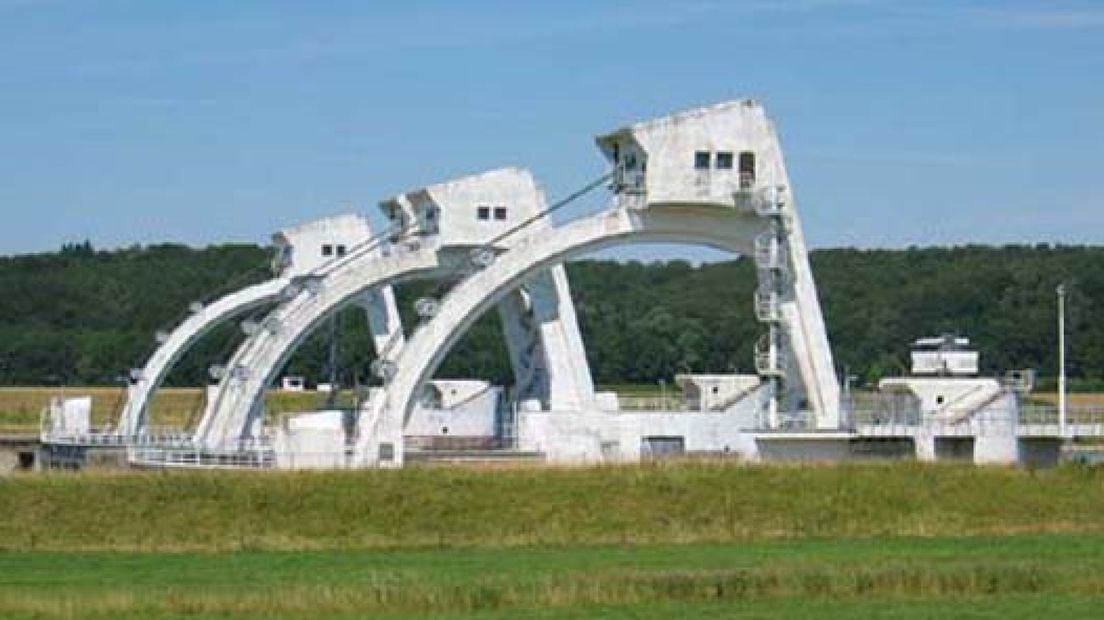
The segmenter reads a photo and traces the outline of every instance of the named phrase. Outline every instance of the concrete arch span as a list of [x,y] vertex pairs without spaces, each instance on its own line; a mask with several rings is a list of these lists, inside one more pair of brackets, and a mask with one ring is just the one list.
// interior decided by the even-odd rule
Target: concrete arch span
[[[231,292],[210,303],[197,308],[165,336],[128,389],[127,400],[115,429],[117,435],[124,438],[134,438],[147,432],[149,403],[166,376],[184,354],[200,339],[217,327],[236,317],[281,301],[305,279],[320,277],[363,254],[374,252],[379,244],[366,219],[357,214],[343,214],[312,221],[279,231],[273,235],[276,258],[270,267],[278,274],[269,280]],[[370,316],[380,309],[365,306]],[[385,301],[391,298],[391,291],[382,291]]]
[[[625,243],[652,242],[693,243],[746,255],[753,253],[756,238],[769,229],[769,222],[751,212],[738,209],[687,205],[645,209],[615,209],[569,223],[548,233],[534,234],[515,243],[489,266],[456,286],[443,301],[438,314],[414,333],[398,360],[398,371],[383,396],[372,403],[372,409],[363,413],[359,426],[358,453],[366,465],[388,461],[401,465],[402,430],[411,415],[417,390],[431,377],[450,349],[482,314],[540,270],[582,254]],[[806,370],[802,374],[807,385],[817,382],[812,372]],[[796,315],[801,311],[795,308],[787,314]]]
[[[373,253],[348,260],[322,277],[310,277],[300,280],[289,292],[287,301],[281,304],[258,325],[258,330],[237,349],[228,364],[226,373],[209,399],[208,407],[193,437],[197,444],[210,448],[228,448],[240,440],[254,436],[252,426],[260,420],[264,393],[296,348],[333,312],[364,297],[361,303],[367,307],[381,306],[370,297],[382,295],[392,296],[389,286],[410,280],[439,277],[451,271],[432,247],[381,255]],[[388,331],[398,338],[402,338],[399,326],[388,326]],[[387,344],[377,337],[376,346],[382,356]]]
[[[300,344],[332,313],[351,303],[367,308],[377,354],[386,361],[397,356],[405,343],[390,285],[412,280],[444,278],[470,267],[468,253],[423,248],[410,250],[397,249],[385,254],[366,255],[346,262],[323,277],[302,280],[287,290],[289,299],[275,309],[258,327],[257,331],[237,350],[227,366],[227,372],[210,399],[208,408],[194,435],[195,442],[208,448],[232,448],[242,440],[257,437],[265,390]],[[544,272],[543,284],[534,296],[517,295],[498,307],[507,330],[507,343],[517,380],[533,382],[533,355],[555,350],[561,355],[538,355],[545,358],[565,356],[561,353],[582,351],[564,270],[559,265]],[[588,402],[594,395],[586,360],[575,368],[550,373],[540,368],[545,393],[556,392],[558,402]],[[532,321],[541,324],[530,333],[518,333],[521,324]]]
[[117,424],[116,433],[125,436],[136,436],[147,428],[149,406],[155,392],[160,387],[168,373],[185,353],[199,340],[220,325],[234,317],[275,302],[290,282],[285,278],[275,278],[264,282],[235,291],[222,297],[190,314],[185,320],[172,330],[147,361],[134,382],[128,388],[127,400]]

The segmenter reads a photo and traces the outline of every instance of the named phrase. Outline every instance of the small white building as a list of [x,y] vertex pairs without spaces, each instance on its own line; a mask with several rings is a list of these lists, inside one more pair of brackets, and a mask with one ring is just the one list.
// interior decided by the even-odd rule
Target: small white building
[[344,467],[346,462],[346,447],[345,412],[338,410],[325,410],[315,412],[303,413],[286,418],[281,426],[277,429],[273,443],[273,450],[277,467],[285,469],[327,469]]
[[916,339],[911,352],[912,371],[909,376],[884,378],[878,384],[884,398],[882,418],[865,429],[867,435],[897,427],[896,434],[912,437],[916,457],[922,460],[965,460],[981,463],[1013,463],[1021,461],[1028,452],[1039,452],[1038,442],[1018,437],[1019,407],[1017,394],[996,378],[978,376],[978,351],[969,348],[969,338],[945,336]]
[[682,389],[687,409],[697,411],[725,411],[731,409],[742,400],[751,396],[762,386],[762,380],[756,375],[724,374],[680,374],[675,376],[675,382]]
[[81,396],[79,397],[52,397],[44,414],[45,418],[43,422],[43,438],[56,437],[68,437],[72,438],[88,435],[91,431],[92,396]]
[[295,375],[289,375],[281,378],[281,390],[288,392],[303,392],[306,388],[306,381],[303,376]]

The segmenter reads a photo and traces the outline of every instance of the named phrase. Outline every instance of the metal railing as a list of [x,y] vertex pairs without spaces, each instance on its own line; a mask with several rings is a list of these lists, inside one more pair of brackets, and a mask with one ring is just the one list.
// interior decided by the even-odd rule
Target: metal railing
[[647,412],[669,412],[700,411],[700,401],[693,399],[686,399],[676,395],[668,395],[666,396],[619,396],[618,403],[620,411]]
[[272,449],[254,450],[213,450],[190,447],[132,446],[127,449],[129,463],[142,467],[217,468],[241,468],[258,469],[273,468],[276,463],[275,453]]
[[639,170],[629,170],[623,165],[618,165],[614,170],[613,177],[611,183],[612,188],[615,193],[638,194],[644,194],[646,187],[646,178],[645,173]]
[[166,427],[162,428],[152,427],[144,430],[139,434],[130,434],[118,433],[111,429],[92,429],[85,433],[72,433],[49,431],[44,432],[41,436],[42,443],[53,445],[65,445],[95,447],[125,447],[133,445],[184,445],[191,441],[191,435],[182,429]]
[[782,248],[782,244],[777,230],[772,230],[756,237],[754,241],[754,254],[756,265],[760,270],[781,270],[785,268],[784,254]]
[[760,376],[781,376],[785,375],[787,369],[786,358],[785,358],[780,345],[770,346],[770,341],[769,336],[765,336],[756,343],[754,351],[754,359],[756,371]]
[[786,202],[785,197],[786,187],[782,185],[762,185],[746,186],[742,183],[732,190],[736,208],[751,212],[761,217],[769,217],[780,216],[783,212]]
[[[1057,437],[1062,433],[1057,407],[1028,404],[1015,407],[965,408],[961,410],[943,409],[933,414],[922,414],[918,411],[878,409],[855,409],[850,412],[850,428],[861,435],[878,436],[906,436],[924,433],[945,436],[966,436],[1013,432],[1019,436]],[[1067,411],[1065,434],[1071,436],[1091,436],[1104,437],[1104,406],[1070,406]]]
[[724,413],[741,401],[760,390],[762,386],[758,384],[740,391],[724,399],[717,399],[683,398],[676,395],[670,395],[663,397],[622,396],[618,398],[619,410],[624,411],[644,413],[650,412],[663,413],[680,412],[703,413]]
[[782,317],[780,296],[777,292],[769,290],[757,289],[754,294],[754,301],[756,317],[761,322],[776,322],[781,321]]

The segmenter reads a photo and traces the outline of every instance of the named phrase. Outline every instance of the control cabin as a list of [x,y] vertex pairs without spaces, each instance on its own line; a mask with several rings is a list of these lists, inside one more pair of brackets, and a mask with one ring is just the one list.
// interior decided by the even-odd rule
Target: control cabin
[[979,355],[977,351],[969,348],[970,343],[969,338],[944,335],[939,337],[919,338],[913,344],[911,354],[912,375],[921,376],[977,376]]
[[380,207],[395,231],[402,231],[395,237],[418,238],[441,247],[472,247],[483,246],[544,210],[545,206],[544,195],[529,171],[517,168],[504,168],[457,179],[400,194],[381,203]]
[[276,250],[273,266],[275,272],[282,276],[289,277],[304,275],[323,265],[341,257],[372,237],[372,231],[366,217],[356,214],[344,214],[310,222],[275,233],[273,239]]
[[741,195],[786,182],[780,150],[772,124],[760,104],[749,98],[696,109],[626,127],[596,139],[597,144],[614,169],[613,189],[621,206],[640,208],[661,205],[697,205],[739,207]]

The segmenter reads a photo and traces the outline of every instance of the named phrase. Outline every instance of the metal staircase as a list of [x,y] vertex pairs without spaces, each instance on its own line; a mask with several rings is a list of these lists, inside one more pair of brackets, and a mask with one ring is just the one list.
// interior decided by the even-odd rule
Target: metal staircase
[[768,229],[754,240],[753,251],[759,285],[753,296],[756,319],[767,326],[767,332],[756,342],[754,355],[756,371],[768,385],[769,393],[765,424],[769,428],[776,428],[779,423],[778,413],[782,382],[788,369],[788,365],[783,346],[784,342],[782,302],[789,274],[785,231],[782,216],[785,205],[785,187],[771,184],[757,189],[752,182],[746,184],[741,182],[740,190],[736,192],[737,204],[743,198],[748,206],[757,216],[770,219]]

